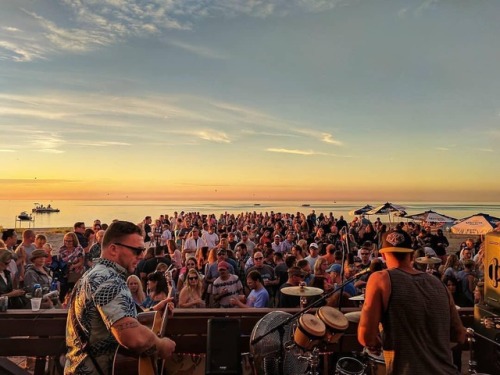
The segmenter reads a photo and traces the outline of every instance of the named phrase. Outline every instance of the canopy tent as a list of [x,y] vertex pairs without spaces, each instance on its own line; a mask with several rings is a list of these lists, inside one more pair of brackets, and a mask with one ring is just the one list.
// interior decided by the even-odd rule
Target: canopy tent
[[429,210],[424,212],[416,214],[411,215],[407,215],[404,217],[413,220],[418,220],[423,222],[434,223],[451,223],[456,221],[456,219],[443,214],[438,213],[431,210]]
[[462,219],[456,224],[451,227],[451,232],[455,234],[479,235],[488,233],[494,230],[498,222],[500,222],[500,218],[494,217],[483,213],[479,213]]
[[360,215],[365,214],[369,211],[373,209],[373,206],[367,204],[363,207],[355,210],[350,211],[349,214],[353,216],[356,215]]

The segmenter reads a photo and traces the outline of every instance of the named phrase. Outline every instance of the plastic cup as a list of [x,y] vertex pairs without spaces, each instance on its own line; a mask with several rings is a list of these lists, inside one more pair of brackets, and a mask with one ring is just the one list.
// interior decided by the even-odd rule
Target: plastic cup
[[40,309],[42,298],[33,298],[32,297],[31,302],[32,311],[39,311]]
[[6,312],[8,309],[8,296],[1,296],[0,299],[0,312]]

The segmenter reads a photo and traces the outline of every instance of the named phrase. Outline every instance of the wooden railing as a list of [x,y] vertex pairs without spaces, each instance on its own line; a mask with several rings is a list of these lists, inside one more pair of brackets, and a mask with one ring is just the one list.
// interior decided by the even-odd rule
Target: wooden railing
[[[29,310],[10,310],[4,313],[0,313],[0,357],[21,356],[37,357],[34,375],[44,374],[46,356],[53,357],[58,357],[66,353],[65,340],[65,330],[67,314],[66,310],[51,309],[37,312],[33,312]],[[240,324],[241,352],[248,352],[251,332],[257,321],[274,309],[234,309],[176,309],[173,317],[169,319],[167,327],[167,336],[173,339],[176,343],[176,352],[198,354],[207,352],[207,320],[214,317],[239,318]],[[358,351],[360,347],[356,338],[357,324],[351,324],[335,350],[339,350],[343,352]],[[0,359],[0,374],[27,374],[27,372],[15,367],[5,357]],[[470,328],[473,324],[473,308],[462,308],[459,312],[465,326]],[[155,313],[144,313],[140,315],[140,320],[143,324],[150,325]],[[299,309],[280,309],[293,314]],[[343,313],[358,310],[354,308],[344,308]]]

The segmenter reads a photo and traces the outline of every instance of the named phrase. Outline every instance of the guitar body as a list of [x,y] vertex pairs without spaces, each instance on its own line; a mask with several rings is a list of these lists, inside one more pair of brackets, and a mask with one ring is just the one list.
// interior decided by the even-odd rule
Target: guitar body
[[[157,355],[145,356],[147,355],[139,355],[128,350],[121,346],[119,346],[116,351],[113,362],[113,368],[112,375],[162,375],[164,370],[164,361],[161,361],[160,372],[158,368],[158,364],[159,360]],[[163,337],[166,329],[168,309],[166,307],[163,314],[158,311],[155,314],[151,330],[157,337]],[[167,298],[171,297],[172,289],[171,285],[169,282],[169,293]],[[166,280],[169,280],[168,275]]]

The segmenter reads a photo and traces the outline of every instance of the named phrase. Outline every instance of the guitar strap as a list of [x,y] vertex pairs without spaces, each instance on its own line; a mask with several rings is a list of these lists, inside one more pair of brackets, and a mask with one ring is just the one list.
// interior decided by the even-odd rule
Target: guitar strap
[[76,284],[72,292],[71,299],[71,303],[72,309],[75,315],[75,322],[76,320],[75,328],[78,338],[77,340],[79,343],[83,352],[86,353],[91,360],[93,364],[99,375],[105,375],[103,371],[95,358],[91,353],[89,349],[89,337],[83,328],[80,321],[76,316],[75,303],[76,305],[76,292],[77,288]]

